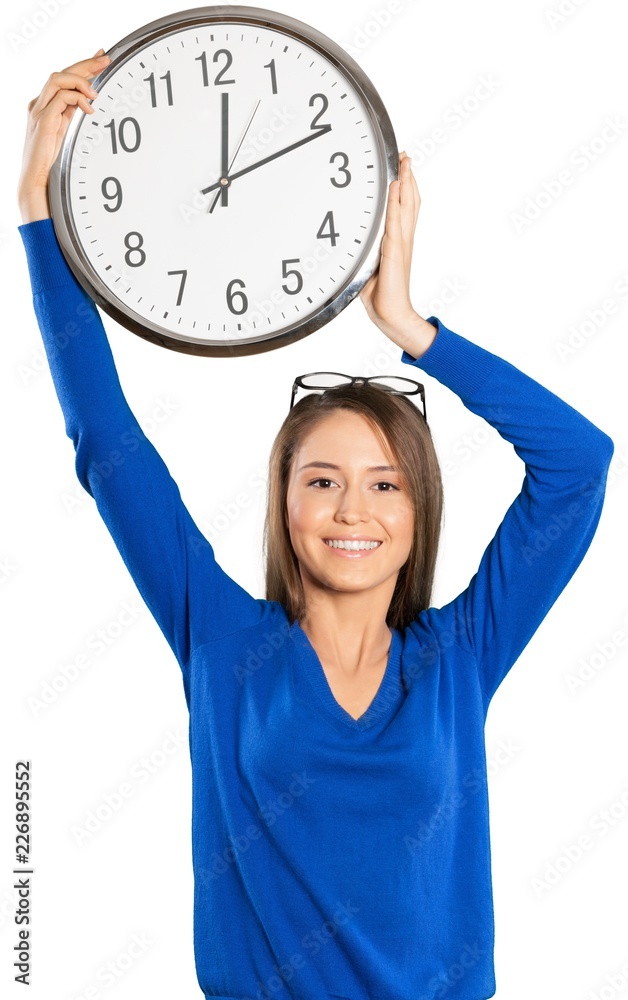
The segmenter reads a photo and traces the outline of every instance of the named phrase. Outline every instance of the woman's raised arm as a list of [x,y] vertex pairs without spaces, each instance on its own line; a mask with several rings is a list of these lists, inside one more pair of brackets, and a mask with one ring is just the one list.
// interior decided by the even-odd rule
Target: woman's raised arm
[[468,409],[484,418],[511,444],[526,466],[521,490],[508,509],[467,588],[445,607],[420,612],[419,622],[431,635],[422,636],[428,668],[438,654],[438,644],[455,642],[469,651],[475,661],[486,709],[496,689],[574,573],[588,549],[601,515],[608,469],[615,448],[612,439],[573,407],[505,360],[448,329],[437,317],[422,318],[411,308],[409,282],[414,234],[421,200],[408,158],[402,154],[399,182],[391,184],[380,265],[361,293],[366,310],[375,324],[403,350],[401,361],[420,368],[454,391]]
[[602,510],[607,474],[614,448],[612,439],[573,407],[512,364],[445,327],[436,317],[429,317],[437,332],[432,345],[417,361],[404,351],[401,360],[427,372],[454,391],[469,410],[485,419],[513,448],[526,465],[522,488],[506,512],[467,588],[446,606],[421,613],[437,634],[470,650],[475,660],[487,710],[495,691],[581,563],[596,530]]
[[107,64],[91,58],[50,76],[39,97],[30,103],[28,129],[18,195],[23,222],[18,228],[26,250],[34,306],[54,384],[65,419],[66,431],[75,446],[77,477],[91,495],[142,596],[169,643],[182,669],[195,648],[232,630],[235,619],[240,627],[255,623],[263,614],[264,602],[256,600],[225,573],[215,561],[213,549],[191,517],[163,460],[140,428],[123,394],[106,334],[96,305],[76,280],[61,251],[50,216],[47,195],[47,179],[74,108],[88,106],[87,81]]

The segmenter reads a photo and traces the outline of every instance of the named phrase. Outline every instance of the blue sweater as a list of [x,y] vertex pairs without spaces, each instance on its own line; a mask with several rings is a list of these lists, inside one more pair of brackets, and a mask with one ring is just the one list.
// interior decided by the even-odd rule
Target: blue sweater
[[336,702],[316,653],[298,622],[291,624],[281,603],[253,597],[224,571],[185,506],[165,464],[138,425],[123,394],[99,311],[73,276],[58,245],[51,219],[18,226],[26,250],[35,310],[75,458],[78,480],[92,497],[130,573],[179,663],[190,720],[189,737],[193,781],[192,826],[195,964],[202,992],[224,1000],[483,1000],[494,995],[494,928],[484,727],[490,699],[583,559],[599,521],[613,444],[609,436],[565,402],[506,361],[448,329],[435,316],[436,338],[418,361],[404,351],[400,360],[432,375],[458,395],[467,408],[487,420],[525,461],[525,478],[465,590],[444,607],[426,609],[404,630],[394,630],[386,671],[374,701],[357,721]]

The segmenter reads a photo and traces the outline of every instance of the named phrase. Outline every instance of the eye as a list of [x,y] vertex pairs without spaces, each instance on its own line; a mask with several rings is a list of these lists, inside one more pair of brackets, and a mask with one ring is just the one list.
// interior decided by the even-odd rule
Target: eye
[[[386,492],[399,491],[400,487],[395,484],[386,481],[382,481],[374,485],[379,486],[385,486],[390,488],[383,490],[377,489],[376,492]],[[307,486],[314,486],[320,483],[332,483],[332,480],[325,478],[319,478],[309,482]],[[319,487],[317,488],[326,489],[323,487]]]
[[329,483],[333,482],[329,479],[324,478],[320,478],[309,482],[307,486],[313,486],[318,483],[324,482],[325,483]]

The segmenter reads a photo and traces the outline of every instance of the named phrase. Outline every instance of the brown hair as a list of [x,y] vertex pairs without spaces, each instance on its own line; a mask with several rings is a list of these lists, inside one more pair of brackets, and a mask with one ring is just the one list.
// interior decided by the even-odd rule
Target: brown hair
[[282,424],[271,449],[263,543],[266,566],[266,599],[283,603],[291,624],[305,615],[305,601],[298,561],[290,541],[286,501],[292,461],[302,441],[321,419],[338,409],[350,410],[365,417],[377,435],[384,449],[401,469],[414,511],[414,538],[408,559],[400,569],[386,618],[388,627],[403,629],[430,605],[443,508],[443,493],[441,473],[430,430],[420,411],[410,400],[366,382],[360,386],[346,385],[307,395],[294,405]]

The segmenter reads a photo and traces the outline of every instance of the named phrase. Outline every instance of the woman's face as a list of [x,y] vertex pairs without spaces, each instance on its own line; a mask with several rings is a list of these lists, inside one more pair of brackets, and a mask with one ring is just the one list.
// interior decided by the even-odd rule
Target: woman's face
[[[362,415],[346,410],[336,410],[320,420],[304,439],[295,453],[291,468],[287,494],[287,509],[290,538],[303,575],[307,574],[315,582],[336,590],[350,591],[374,588],[392,577],[391,594],[399,571],[410,554],[414,532],[414,516],[410,499],[401,471],[389,467],[396,464],[383,450],[373,429]],[[326,539],[352,539],[361,536],[380,542],[371,551],[347,552],[330,547]]]

